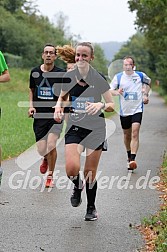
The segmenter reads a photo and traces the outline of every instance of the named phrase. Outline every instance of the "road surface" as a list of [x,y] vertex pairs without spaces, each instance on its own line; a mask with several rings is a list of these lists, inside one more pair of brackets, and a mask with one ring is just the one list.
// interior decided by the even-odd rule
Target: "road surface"
[[19,157],[3,162],[4,171],[2,184],[0,192],[0,221],[1,225],[0,238],[0,252],[42,252],[40,251],[50,252],[135,252],[142,247],[144,243],[140,234],[133,226],[140,224],[143,218],[155,213],[159,208],[160,201],[158,192],[155,188],[154,183],[159,179],[158,174],[164,152],[167,148],[167,107],[164,102],[156,93],[152,93],[149,104],[145,106],[144,115],[140,133],[140,145],[137,157],[138,169],[133,173],[127,172],[126,163],[126,152],[123,143],[123,136],[118,115],[115,115],[109,123],[109,133],[112,133],[108,140],[108,152],[103,152],[98,171],[98,176],[97,180],[99,185],[96,203],[99,216],[98,221],[92,222],[85,222],[84,219],[86,207],[85,190],[83,192],[83,201],[79,208],[73,208],[70,204],[70,195],[72,190],[72,186],[66,179],[64,168],[64,147],[63,140],[58,147],[58,158],[56,168],[55,188],[50,191],[43,188],[43,178],[39,171],[40,160],[34,161],[36,158],[36,154],[32,154],[28,156],[24,153]]

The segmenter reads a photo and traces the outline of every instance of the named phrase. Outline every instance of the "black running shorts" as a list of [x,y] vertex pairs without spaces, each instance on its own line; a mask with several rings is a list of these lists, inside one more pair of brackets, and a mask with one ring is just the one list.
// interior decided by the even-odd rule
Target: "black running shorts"
[[62,123],[58,123],[53,119],[34,119],[33,127],[36,139],[36,142],[43,139],[46,140],[48,135],[48,133],[53,133],[59,136],[62,130],[63,124],[63,120]]
[[95,150],[103,149],[103,145],[105,140],[105,134],[106,136],[105,127],[104,130],[100,129],[94,129],[92,130],[83,128],[78,126],[72,125],[70,129],[68,131],[65,136],[65,144],[70,144],[74,143],[83,145],[85,147],[90,149]]
[[127,129],[131,128],[132,124],[133,123],[137,122],[141,124],[142,120],[142,116],[143,114],[144,113],[140,112],[133,115],[125,116],[120,116],[120,118],[122,129]]

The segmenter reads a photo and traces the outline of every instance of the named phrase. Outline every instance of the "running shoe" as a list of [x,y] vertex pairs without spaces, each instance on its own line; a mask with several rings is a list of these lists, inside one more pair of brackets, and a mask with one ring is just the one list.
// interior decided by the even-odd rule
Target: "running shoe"
[[71,201],[71,205],[74,207],[78,207],[82,202],[81,195],[82,189],[78,189],[75,185],[70,199]]
[[43,174],[45,174],[48,168],[48,164],[47,159],[43,159],[43,161],[41,165],[40,166],[40,172]]
[[85,217],[85,221],[94,221],[98,219],[98,216],[95,206],[89,206],[88,205],[87,210]]
[[134,161],[130,161],[129,163],[129,167],[128,170],[133,170],[137,168],[137,164],[136,161],[132,160]]
[[45,183],[45,188],[53,188],[54,186],[53,176],[48,175]]

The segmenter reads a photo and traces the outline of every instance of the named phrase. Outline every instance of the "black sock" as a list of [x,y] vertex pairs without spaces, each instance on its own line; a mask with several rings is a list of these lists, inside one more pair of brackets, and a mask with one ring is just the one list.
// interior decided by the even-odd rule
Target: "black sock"
[[131,154],[131,161],[134,161],[136,157],[136,154]]
[[82,186],[83,182],[80,177],[80,174],[76,175],[78,176],[68,176],[68,177],[74,184],[76,188],[81,189],[82,189]]
[[128,160],[132,159],[131,158],[131,150],[127,151]]
[[90,206],[95,206],[95,202],[97,187],[97,181],[92,182],[94,183],[90,183],[86,182],[86,187],[87,201],[87,205]]

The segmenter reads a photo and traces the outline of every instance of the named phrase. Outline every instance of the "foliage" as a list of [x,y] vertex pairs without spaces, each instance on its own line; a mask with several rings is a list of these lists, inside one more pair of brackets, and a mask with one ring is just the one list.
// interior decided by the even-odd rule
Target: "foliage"
[[23,64],[23,61],[21,56],[17,56],[12,54],[6,53],[4,53],[4,56],[6,61],[9,68],[13,67],[17,68],[21,68]]
[[[54,45],[58,45],[71,44],[75,45],[80,37],[75,35],[72,36],[69,32],[69,28],[65,24],[67,17],[61,12],[55,15],[56,19],[56,23],[51,23],[48,18],[48,17],[41,15],[37,7],[32,0],[1,0],[0,5],[0,44],[0,48],[3,52],[22,57],[22,67],[25,68],[29,67],[33,67],[41,62],[41,56],[43,48],[46,43],[50,43]],[[98,67],[99,71],[104,72],[106,71],[105,67],[106,65],[104,56],[97,46],[97,56],[94,64]],[[62,67],[64,63],[58,61]],[[96,55],[96,49],[95,52]]]
[[[142,33],[138,32],[129,39],[126,44],[124,44],[122,48],[120,50],[115,56],[114,60],[119,59],[121,59],[128,55],[130,55],[133,57],[134,54],[135,56],[135,63],[137,67],[138,70],[146,69],[148,68],[147,66],[149,59],[149,54],[147,49],[146,51],[145,40],[145,39]],[[144,54],[144,58],[143,56]]]
[[146,0],[129,0],[128,2],[130,10],[132,11],[136,11],[137,17],[135,22],[139,29],[144,33],[147,43],[147,45],[152,53],[155,66],[155,72],[158,78],[165,93],[167,93],[167,61],[166,63],[167,48],[167,0],[154,0],[150,1]]
[[[13,15],[9,12],[3,9],[1,10],[3,14],[0,19],[1,43],[2,51],[10,53],[15,55],[22,56],[23,60],[23,67],[31,67],[39,63],[41,59],[41,55],[43,47],[46,43],[50,43],[54,44],[59,43],[65,43],[66,41],[63,36],[63,32],[57,29],[51,24],[49,22],[48,18],[42,17],[37,17],[33,15],[29,17],[24,13],[20,11]],[[49,42],[48,40],[49,37]]]
[[147,44],[147,42],[145,36],[139,31],[134,35],[121,47],[120,51],[116,54],[115,55],[114,60],[121,59],[128,55],[133,57],[135,61],[136,69],[140,71],[146,72],[152,78],[152,82],[154,82],[156,77],[155,76],[155,65],[154,56]]
[[93,59],[92,65],[95,69],[105,75],[107,75],[107,65],[108,61],[105,58],[104,53],[101,47],[97,44],[94,45],[95,56],[94,61]]
[[15,13],[16,12],[23,6],[26,1],[24,0],[2,0],[1,4],[0,5],[1,5],[8,11],[12,13]]

